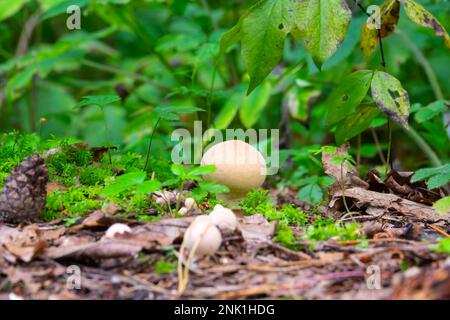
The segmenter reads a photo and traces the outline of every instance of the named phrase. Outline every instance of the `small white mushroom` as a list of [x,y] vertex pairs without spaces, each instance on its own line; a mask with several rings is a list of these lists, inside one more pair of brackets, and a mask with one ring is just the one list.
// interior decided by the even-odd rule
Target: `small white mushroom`
[[238,225],[238,221],[233,211],[220,205],[216,205],[213,210],[210,214],[211,222],[219,228],[224,234],[228,234],[233,233],[236,229]]
[[197,207],[196,203],[194,198],[189,197],[187,198],[186,198],[184,202],[184,206],[189,210],[196,209]]
[[209,216],[204,215],[202,216],[198,216],[190,225],[185,233],[183,242],[185,247],[190,250],[193,250],[196,243],[198,240],[198,244],[195,249],[194,256],[198,258],[205,256],[209,256],[214,255],[219,248],[222,242],[222,238],[221,234],[219,230],[211,221]]
[[187,214],[188,213],[188,209],[185,207],[181,207],[178,212],[178,214],[183,215]]
[[131,233],[132,231],[130,227],[128,225],[120,223],[116,223],[116,224],[111,225],[107,230],[105,234],[104,238],[109,239],[114,239],[116,235],[121,235],[127,233]]
[[201,161],[201,165],[216,165],[216,171],[210,174],[205,176],[205,178],[214,180],[218,183],[226,186],[230,189],[230,193],[221,195],[221,197],[228,205],[234,205],[250,191],[259,187],[264,183],[266,172],[266,163],[264,158],[260,152],[251,145],[243,141],[237,140],[231,140],[219,143],[210,148],[204,155]]

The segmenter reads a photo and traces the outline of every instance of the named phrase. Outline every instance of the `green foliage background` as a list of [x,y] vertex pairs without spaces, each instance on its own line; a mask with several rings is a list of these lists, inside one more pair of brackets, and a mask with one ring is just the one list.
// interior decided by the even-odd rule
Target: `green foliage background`
[[[283,109],[289,113],[289,123],[292,142],[288,152],[298,164],[290,176],[299,186],[306,185],[313,191],[323,184],[318,180],[301,182],[306,170],[313,175],[320,175],[320,169],[310,157],[307,151],[321,145],[341,143],[351,138],[354,155],[358,144],[357,133],[362,133],[359,154],[367,166],[380,163],[373,131],[377,134],[381,151],[386,152],[388,140],[387,117],[375,108],[372,100],[363,94],[357,98],[358,88],[351,80],[346,88],[342,86],[351,72],[362,70],[381,70],[379,49],[366,62],[360,48],[360,32],[368,17],[351,1],[347,1],[348,9],[333,15],[342,1],[323,1],[320,13],[314,5],[290,8],[290,1],[266,0],[262,1],[102,0],[0,0],[0,128],[2,132],[16,130],[39,133],[43,137],[75,137],[96,146],[110,144],[103,123],[103,112],[93,104],[77,111],[73,108],[84,96],[119,95],[121,100],[105,106],[105,115],[110,128],[111,142],[122,150],[145,154],[148,141],[159,116],[156,108],[163,106],[201,108],[207,112],[183,114],[175,121],[162,121],[154,137],[152,153],[169,157],[171,148],[170,134],[177,126],[192,129],[193,120],[203,120],[205,130],[209,123],[220,129],[244,127],[277,128],[286,124],[282,122]],[[435,164],[419,142],[428,145],[443,165],[449,158],[448,120],[443,119],[449,109],[442,100],[448,99],[450,92],[449,50],[441,37],[436,37],[432,31],[409,20],[402,7],[396,31],[384,39],[383,43],[388,73],[397,79],[408,93],[411,106],[409,124],[418,137],[393,122],[393,159],[400,161],[403,168],[410,170]],[[328,115],[337,115],[336,90],[342,90],[362,104],[364,116],[353,117],[337,130],[327,120]],[[437,0],[419,0],[446,28],[450,29],[450,2]],[[81,30],[68,30],[66,9],[73,3],[82,8]],[[385,1],[361,1],[364,7]],[[48,119],[46,125],[39,122],[41,117]],[[313,17],[322,15],[319,21]]]

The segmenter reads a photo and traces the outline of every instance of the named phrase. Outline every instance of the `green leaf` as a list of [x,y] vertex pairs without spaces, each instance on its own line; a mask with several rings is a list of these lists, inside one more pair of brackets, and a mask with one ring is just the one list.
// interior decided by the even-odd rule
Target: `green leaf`
[[81,101],[77,104],[76,104],[74,108],[77,109],[87,106],[91,105],[95,105],[98,106],[103,109],[106,106],[112,104],[121,100],[119,96],[85,96],[82,101]]
[[146,177],[146,172],[133,172],[131,173],[125,174],[118,177],[115,180],[112,184],[104,188],[100,194],[102,196],[110,196],[117,195],[122,192],[132,187],[143,183]]
[[435,209],[438,214],[449,214],[450,212],[450,196],[449,196],[439,200],[433,204],[433,208]]
[[211,180],[206,180],[208,181],[203,181],[199,183],[200,188],[210,193],[216,194],[217,193],[226,193],[230,191],[230,189],[226,186],[219,184],[218,184]]
[[425,107],[421,107],[416,113],[414,117],[415,117],[416,122],[421,123],[425,122],[434,118],[443,112],[447,111],[447,105],[449,105],[450,103],[449,101],[441,100],[439,100],[432,103]]
[[432,250],[438,252],[449,254],[450,254],[450,238],[441,238],[438,245],[432,247]]
[[449,173],[450,171],[450,164],[446,164],[446,165],[440,167],[434,168],[426,168],[418,170],[412,177],[411,180],[412,183],[426,179],[438,174],[445,173]]
[[188,172],[188,176],[199,176],[206,175],[212,173],[216,170],[216,166],[214,165],[206,165],[204,166],[199,166],[194,168]]
[[330,126],[335,124],[346,118],[349,114],[353,113],[358,106],[367,94],[370,87],[374,72],[370,70],[359,70],[345,77],[337,88],[333,92],[330,97],[328,103],[328,123]]
[[324,62],[334,54],[343,41],[347,32],[351,20],[352,14],[345,0],[305,0],[298,3],[300,14],[297,15],[297,26],[304,41],[306,47],[311,54],[316,65],[320,68]]
[[136,191],[141,193],[148,194],[161,189],[161,183],[157,180],[149,180],[142,183],[137,186]]
[[312,204],[316,204],[320,202],[321,201],[323,197],[323,193],[319,185],[317,184],[309,184],[304,187],[298,192],[297,197],[299,199],[303,201],[305,201]]
[[409,110],[410,105],[408,93],[403,88],[399,80],[385,72],[376,71],[373,77],[371,86],[372,96],[380,109],[394,120],[406,127],[408,126]]
[[[380,13],[380,17],[373,13],[371,18],[380,19],[381,23],[380,35],[383,39],[393,33],[397,24],[398,24],[400,11],[400,3],[396,0],[387,0],[379,7]],[[368,60],[378,46],[379,42],[378,30],[375,28],[370,28],[366,22],[362,27],[361,31],[361,35],[360,42],[361,50],[366,60]],[[376,22],[372,20],[371,23]]]
[[161,106],[156,108],[155,109],[156,114],[157,113],[159,117],[165,120],[174,121],[178,120],[181,118],[176,114],[189,114],[197,112],[201,112],[205,110],[196,107],[184,106]]
[[0,21],[4,20],[14,15],[21,9],[24,4],[28,2],[28,0],[15,0],[11,1],[5,0],[0,0]]
[[171,165],[171,170],[173,174],[182,178],[183,178],[187,175],[188,171],[187,170],[184,166],[180,164],[175,163]]
[[[239,22],[237,28],[223,40],[225,45],[229,45],[239,39],[241,40],[241,50],[245,64],[251,79],[248,90],[248,94],[252,92],[270,73],[276,67],[282,56],[285,39],[292,27],[292,19],[290,19],[295,2],[287,0],[263,0],[257,2]],[[239,36],[236,31],[240,29]]]
[[271,96],[272,88],[271,84],[267,80],[259,87],[252,92],[249,96],[245,97],[242,107],[239,112],[240,119],[246,128],[252,127],[258,120],[262,112],[268,103]]
[[450,48],[450,38],[446,30],[432,14],[428,11],[421,5],[414,0],[404,0],[400,2],[402,2],[404,6],[406,12],[408,16],[412,21],[421,26],[435,30],[434,31],[436,36],[444,37],[444,41],[447,48]]
[[427,187],[430,189],[435,189],[445,185],[449,183],[450,181],[450,172],[446,172],[448,173],[444,173],[436,175],[430,178],[427,183]]
[[357,111],[350,115],[338,125],[335,133],[337,145],[341,145],[345,142],[359,134],[369,128],[372,122],[380,113],[379,109],[378,109],[372,105],[365,105],[357,109]]
[[214,123],[214,128],[221,130],[228,128],[231,123],[235,117],[238,111],[242,104],[242,102],[245,98],[245,91],[241,91],[236,92],[229,97],[225,104],[221,109],[219,113],[216,117]]
[[427,168],[418,170],[412,177],[411,180],[412,183],[423,180],[428,180],[427,185],[429,189],[433,189],[438,188],[449,183],[450,181],[450,164],[443,165],[445,166],[434,168]]

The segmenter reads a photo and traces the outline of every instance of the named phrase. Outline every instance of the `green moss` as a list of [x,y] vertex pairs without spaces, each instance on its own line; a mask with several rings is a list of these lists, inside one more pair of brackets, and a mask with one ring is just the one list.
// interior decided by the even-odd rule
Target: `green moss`
[[321,241],[325,241],[334,238],[341,241],[346,241],[362,239],[364,238],[360,233],[361,226],[357,223],[349,223],[343,224],[335,223],[332,219],[328,219],[318,218],[313,224],[308,227],[305,234],[309,240]]
[[111,176],[112,175],[110,171],[106,169],[98,167],[90,166],[89,166],[81,170],[79,175],[79,179],[80,183],[84,185],[89,186],[103,185],[105,181],[106,178]]
[[248,193],[245,199],[240,202],[240,206],[243,211],[245,215],[252,215],[258,213],[264,214],[264,207],[266,210],[270,208],[270,203],[271,199],[269,195],[269,190],[255,190]]
[[73,186],[67,190],[58,190],[48,194],[47,199],[46,211],[43,216],[51,217],[62,212],[66,216],[80,216],[94,210],[100,209],[102,202],[96,199],[96,197],[100,189],[97,187]]

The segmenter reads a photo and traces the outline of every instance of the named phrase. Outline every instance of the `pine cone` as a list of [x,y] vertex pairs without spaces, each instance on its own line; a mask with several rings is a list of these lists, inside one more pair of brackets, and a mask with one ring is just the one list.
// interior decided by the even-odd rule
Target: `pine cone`
[[46,195],[46,185],[48,181],[48,170],[42,158],[37,154],[25,159],[22,163],[15,167],[11,175],[7,178],[3,189],[0,194],[0,222],[16,223],[29,222],[37,220],[45,207]]

